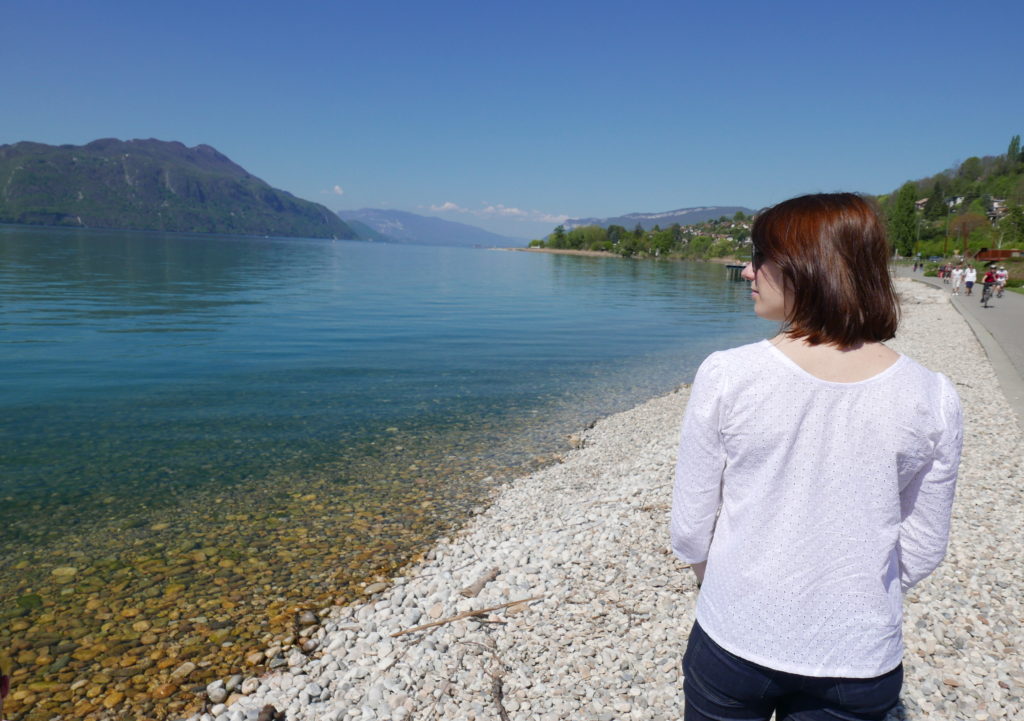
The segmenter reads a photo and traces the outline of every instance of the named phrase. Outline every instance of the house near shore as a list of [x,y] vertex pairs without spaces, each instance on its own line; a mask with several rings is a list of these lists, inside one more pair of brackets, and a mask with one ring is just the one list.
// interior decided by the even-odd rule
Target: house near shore
[[992,223],[994,225],[1000,220],[1008,214],[1009,210],[1006,199],[990,198],[989,205],[986,215]]

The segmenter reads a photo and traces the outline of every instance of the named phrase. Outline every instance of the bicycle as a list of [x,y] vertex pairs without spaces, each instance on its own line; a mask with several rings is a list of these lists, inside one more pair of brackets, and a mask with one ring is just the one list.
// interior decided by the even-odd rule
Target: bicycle
[[989,308],[988,302],[991,298],[993,293],[993,288],[991,287],[995,285],[995,283],[984,283],[981,300],[982,307]]

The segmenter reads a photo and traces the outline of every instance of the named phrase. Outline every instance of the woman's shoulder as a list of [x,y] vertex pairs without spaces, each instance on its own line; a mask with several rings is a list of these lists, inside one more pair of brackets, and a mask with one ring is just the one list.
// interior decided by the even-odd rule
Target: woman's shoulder
[[899,369],[904,375],[916,378],[927,383],[946,386],[953,388],[953,383],[945,374],[939,371],[932,370],[916,360],[906,355],[900,354],[900,365]]
[[748,343],[723,350],[717,350],[703,360],[699,368],[710,370],[721,370],[750,368],[754,359],[767,353],[770,346],[767,340],[760,340],[754,343]]
[[723,365],[734,364],[742,365],[757,357],[762,357],[769,352],[770,344],[769,340],[762,340],[735,347],[714,352],[707,357],[704,363],[710,362]]
[[697,372],[697,378],[720,379],[733,378],[759,372],[764,366],[763,362],[770,349],[770,343],[766,340],[756,342],[713,352],[702,362]]
[[931,369],[905,355],[901,357],[900,371],[893,379],[904,394],[910,393],[931,401],[934,406],[942,409],[942,414],[947,416],[960,414],[960,399],[955,382],[942,372]]

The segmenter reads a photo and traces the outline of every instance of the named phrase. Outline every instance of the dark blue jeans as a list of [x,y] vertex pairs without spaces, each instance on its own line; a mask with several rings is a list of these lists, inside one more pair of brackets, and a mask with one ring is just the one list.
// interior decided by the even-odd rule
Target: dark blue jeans
[[879,721],[897,704],[903,678],[902,665],[879,677],[863,679],[812,677],[777,671],[740,658],[719,646],[695,622],[683,660],[685,707],[685,721],[767,721],[774,711],[777,721]]

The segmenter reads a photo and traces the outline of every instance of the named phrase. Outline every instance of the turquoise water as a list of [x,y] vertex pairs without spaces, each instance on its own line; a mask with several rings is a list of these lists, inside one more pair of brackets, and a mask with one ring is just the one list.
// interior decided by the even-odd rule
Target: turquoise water
[[[0,226],[0,537],[6,542],[40,541],[53,532],[96,522],[101,508],[127,516],[219,488],[243,491],[272,477],[300,478],[329,468],[338,484],[362,483],[407,467],[402,451],[455,458],[455,473],[466,473],[473,462],[495,472],[564,446],[564,436],[587,422],[689,381],[699,361],[712,350],[762,337],[772,329],[752,315],[745,283],[729,283],[722,265],[648,262],[467,249],[303,240],[34,229]],[[364,471],[345,475],[354,464]]]
[[40,718],[80,716],[94,688],[70,688],[75,679],[134,678],[133,717],[177,719],[199,708],[188,688],[165,699],[168,670],[153,667],[157,658],[198,663],[189,685],[253,670],[246,656],[294,633],[294,611],[356,600],[369,582],[388,579],[441,536],[449,534],[508,481],[568,451],[567,437],[594,420],[689,382],[700,360],[712,350],[758,339],[774,329],[752,315],[746,284],[728,282],[724,266],[447,248],[314,241],[17,228],[0,226],[0,648],[30,648],[43,659],[16,681],[56,684],[67,691],[35,700]]

